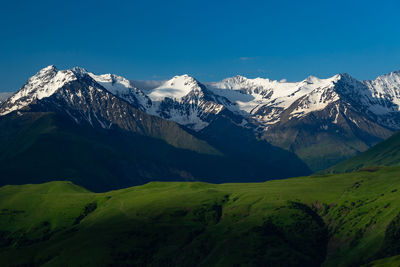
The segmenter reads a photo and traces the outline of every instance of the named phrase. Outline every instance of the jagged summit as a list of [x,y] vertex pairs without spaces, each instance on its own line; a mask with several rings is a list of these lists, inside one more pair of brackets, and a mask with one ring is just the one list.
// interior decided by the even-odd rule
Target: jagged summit
[[[246,119],[251,118],[266,126],[277,123],[281,120],[281,116],[286,110],[290,110],[289,119],[302,117],[310,113],[321,110],[340,100],[374,116],[386,115],[399,111],[400,101],[400,72],[396,71],[378,77],[374,80],[366,81],[359,81],[346,73],[340,73],[326,79],[322,79],[311,75],[299,82],[292,82],[272,80],[265,78],[249,78],[239,75],[221,80],[223,81],[203,84],[188,74],[178,75],[161,83],[153,88],[137,88],[129,79],[113,74],[105,74],[97,75],[79,67],[75,67],[70,70],[58,70],[53,64],[41,70],[28,80],[24,86],[1,106],[0,113],[3,115],[22,108],[35,100],[48,97],[66,84],[83,77],[91,77],[96,84],[112,94],[121,98],[138,108],[150,114],[165,118],[199,130],[207,126],[204,114],[218,114],[221,110],[226,109]],[[394,128],[400,128],[387,117],[384,124]],[[205,103],[207,103],[207,109],[203,110]]]
[[344,78],[353,79],[351,75],[345,72],[339,74],[337,75],[340,75],[341,78]]
[[44,68],[30,78],[24,86],[12,96],[1,106],[0,111],[0,115],[4,115],[13,111],[23,108],[36,100],[45,98],[50,96],[56,92],[60,88],[66,84],[77,79],[76,74],[71,70],[67,70],[59,71],[53,64]]
[[[220,82],[210,83],[210,87],[218,94],[222,94],[235,103],[238,109],[256,117],[260,122],[269,124],[277,122],[279,118],[279,114],[285,109],[289,108],[295,101],[307,95],[316,95],[317,91],[321,93],[333,87],[340,77],[336,75],[327,79],[320,79],[314,76],[308,76],[305,80],[298,82],[279,81],[261,78],[249,79],[250,78],[234,77],[225,79]],[[309,102],[314,104],[310,107],[310,111],[325,107],[322,105],[317,105],[315,99]],[[239,95],[229,92],[232,90],[240,91],[243,95],[240,98]],[[307,109],[303,109],[302,114],[306,113]]]

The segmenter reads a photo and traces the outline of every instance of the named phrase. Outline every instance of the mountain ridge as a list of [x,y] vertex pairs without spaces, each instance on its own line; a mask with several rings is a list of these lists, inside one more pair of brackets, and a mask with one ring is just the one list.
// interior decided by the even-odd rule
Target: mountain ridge
[[[250,79],[239,75],[224,79],[220,82],[202,83],[187,74],[175,76],[168,80],[141,88],[134,85],[135,83],[123,77],[112,74],[97,75],[78,67],[60,72],[52,65],[43,69],[30,79],[27,84],[0,106],[0,115],[23,108],[33,101],[40,101],[51,95],[56,88],[74,81],[83,75],[87,75],[97,87],[126,102],[146,114],[174,122],[186,129],[200,132],[222,117],[226,117],[234,124],[247,129],[252,129],[257,138],[264,139],[274,145],[295,153],[301,158],[315,171],[329,167],[341,161],[364,151],[378,142],[387,138],[400,128],[400,72],[396,71],[378,77],[374,80],[360,81],[345,73],[338,74],[326,79],[321,79],[311,75],[299,82],[279,81],[261,78]],[[96,120],[105,128],[112,122],[108,119],[104,120],[86,114],[86,120]],[[29,88],[39,86],[37,96],[29,95]],[[107,113],[115,109],[112,105],[104,111],[102,117],[108,117]],[[325,151],[320,148],[323,143],[329,144],[331,151]],[[48,89],[40,83],[49,83]],[[69,97],[65,94],[64,99]]]
[[[373,91],[370,95],[377,98],[386,92],[385,98],[374,101],[370,99],[352,99],[353,101],[358,100],[360,105],[364,104],[369,101],[372,105],[370,108],[382,109],[374,112],[368,110],[370,114],[377,115],[384,113],[382,108],[387,108],[386,113],[399,111],[398,103],[400,103],[400,70],[379,76],[374,80],[358,81],[346,73],[337,74],[327,79],[321,79],[311,75],[302,81],[296,82],[279,81],[261,78],[250,79],[239,75],[224,79],[219,82],[202,83],[187,74],[176,76],[150,88],[141,89],[135,86],[133,82],[121,76],[110,74],[96,75],[78,67],[65,71],[67,80],[69,72],[76,74],[86,73],[110,92],[126,100],[142,110],[154,115],[173,120],[180,120],[171,116],[166,116],[160,106],[153,107],[152,102],[162,102],[167,99],[176,101],[181,100],[185,97],[193,101],[188,95],[206,91],[215,105],[211,108],[215,113],[224,108],[243,116],[246,114],[259,122],[263,123],[267,132],[269,125],[279,123],[279,116],[282,111],[288,109],[296,101],[303,98],[291,114],[293,118],[303,116],[311,112],[321,110],[329,103],[337,101],[339,96],[344,97],[365,97],[362,93],[368,89]],[[341,88],[334,88],[337,83],[347,84],[346,91]],[[394,129],[400,129],[399,123],[384,126]],[[50,65],[39,72],[56,69],[54,65]],[[238,93],[244,98],[248,97],[242,101],[237,99]],[[200,128],[194,126],[197,131],[207,126],[203,124]],[[227,92],[237,95],[227,97]],[[355,96],[351,95],[352,91],[359,94]],[[392,99],[392,107],[389,103],[388,99]],[[267,114],[264,110],[273,111]],[[248,105],[243,104],[247,100]],[[38,95],[39,99],[44,96]],[[188,113],[188,118],[192,114]],[[5,114],[4,110],[1,114]]]

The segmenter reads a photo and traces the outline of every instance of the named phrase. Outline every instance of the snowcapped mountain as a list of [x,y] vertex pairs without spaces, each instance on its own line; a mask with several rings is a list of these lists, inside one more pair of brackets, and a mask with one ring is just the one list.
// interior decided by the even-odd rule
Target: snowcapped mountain
[[[147,112],[172,120],[198,131],[205,129],[216,117],[206,120],[200,114],[218,114],[222,111],[231,113],[230,117],[239,117],[235,121],[237,125],[257,129],[256,134],[273,144],[294,152],[315,170],[321,169],[361,152],[376,143],[390,136],[395,130],[400,129],[399,95],[400,91],[399,73],[395,72],[390,74],[381,76],[373,81],[359,81],[347,74],[338,74],[326,79],[321,79],[311,76],[299,82],[276,81],[262,78],[249,79],[242,76],[237,76],[217,82],[202,84],[188,76],[178,76],[156,88],[145,92],[152,99],[153,103],[160,102],[164,104],[156,112],[147,110]],[[194,98],[189,98],[189,92],[199,93],[207,98],[209,104],[208,109],[201,105],[195,105],[195,109],[190,112],[182,112],[184,105],[191,102]]]
[[51,65],[41,70],[35,75],[29,79],[25,85],[17,92],[13,95],[1,106],[0,111],[0,115],[4,115],[9,113],[15,110],[19,110],[27,106],[37,100],[51,96],[57,90],[69,82],[76,80],[76,75],[70,70],[58,71],[54,65]]
[[[281,112],[278,122],[266,127],[263,137],[273,144],[293,151],[309,165],[314,171],[325,168],[364,151],[378,142],[389,137],[395,130],[400,128],[398,107],[392,102],[388,101],[390,97],[372,93],[364,81],[359,81],[347,74],[341,74],[331,78],[332,82],[326,86],[320,86],[299,98]],[[380,109],[386,109],[390,107],[392,112],[381,114],[375,112]],[[400,84],[396,87],[400,90]]]
[[[77,76],[88,75],[103,88],[113,95],[125,100],[137,108],[149,114],[173,121],[197,131],[202,130],[220,113],[228,113],[236,117],[236,121],[242,125],[256,124],[262,133],[283,120],[299,119],[310,113],[322,110],[331,104],[340,101],[344,101],[349,105],[364,113],[383,126],[393,129],[400,129],[399,109],[400,97],[400,73],[396,72],[381,76],[372,81],[359,81],[346,74],[339,74],[327,79],[321,79],[311,76],[299,82],[293,82],[279,81],[261,78],[249,79],[242,76],[237,76],[217,82],[203,84],[192,77],[187,75],[176,76],[166,81],[159,83],[152,87],[137,88],[131,81],[118,75],[110,74],[96,75],[78,67],[68,70],[59,71],[53,66],[48,66],[27,81],[24,87],[11,97],[0,110],[1,115],[23,108],[33,102],[50,96],[59,88],[70,82],[77,80]],[[336,109],[331,111],[332,122],[337,122],[339,105],[335,105]]]
[[225,107],[230,105],[229,100],[220,95],[215,95],[202,84],[192,77],[185,75],[176,76],[154,87],[137,89],[128,79],[112,74],[97,75],[89,73],[90,76],[110,92],[115,95],[122,98],[142,110],[149,114],[173,121],[197,131],[202,129],[209,125],[215,116],[225,109]]
[[17,110],[32,109],[45,110],[49,108],[63,110],[78,123],[84,122],[104,128],[109,128],[113,125],[135,131],[148,134],[150,128],[140,124],[141,118],[149,115],[177,123],[197,132],[203,132],[220,117],[227,118],[236,125],[249,129],[256,129],[255,135],[275,145],[294,152],[311,165],[318,161],[314,158],[324,158],[323,162],[317,163],[313,169],[319,169],[365,150],[375,143],[390,136],[394,131],[400,129],[400,72],[393,72],[369,81],[359,81],[347,74],[338,74],[326,79],[322,79],[312,76],[298,82],[279,81],[261,78],[250,79],[242,76],[231,77],[218,82],[202,83],[188,75],[176,76],[167,81],[153,82],[135,82],[114,74],[96,75],[78,67],[68,70],[57,70],[53,65],[43,69],[29,79],[23,87],[0,106],[0,116]]
[[374,80],[363,82],[363,88],[359,88],[361,94],[359,100],[363,106],[367,109],[369,115],[375,119],[378,123],[390,128],[398,130],[400,127],[400,119],[399,115],[400,107],[400,72],[396,71],[385,75],[380,76]]
[[211,120],[226,107],[218,102],[228,103],[229,101],[220,96],[212,94],[207,88],[192,77],[186,75],[176,76],[171,79],[164,82],[153,88],[147,88],[139,89],[134,86],[132,82],[123,77],[111,74],[96,75],[80,68],[74,68],[73,70],[87,73],[91,77],[98,83],[111,93],[127,101],[139,109],[151,115],[157,116],[180,124],[198,131],[207,126]]
[[229,107],[232,111],[247,115],[255,119],[266,126],[270,124],[276,123],[280,120],[280,116],[283,111],[291,106],[296,100],[303,99],[292,113],[297,117],[319,109],[323,109],[328,104],[328,99],[323,99],[325,96],[324,92],[331,89],[340,76],[336,75],[329,79],[321,79],[311,76],[300,82],[273,81],[273,80],[260,78],[250,79],[240,76],[225,79],[220,82],[210,83],[209,86],[213,93],[225,96],[230,102],[236,104]]
[[[53,112],[67,116],[77,123],[89,125],[95,128],[108,129],[118,128],[134,133],[164,140],[174,146],[206,153],[216,153],[215,149],[181,129],[176,123],[164,120],[150,115],[140,109],[148,98],[135,88],[130,86],[123,78],[111,75],[97,76],[89,73],[81,68],[74,68],[70,70],[59,70],[54,66],[48,66],[29,79],[23,87],[0,106],[0,115],[6,115],[14,111]],[[99,83],[91,77],[99,78]]]
[[214,94],[205,86],[192,77],[185,75],[176,76],[155,88],[145,91],[152,101],[152,107],[147,109],[147,113],[161,117],[168,120],[172,120],[180,124],[198,131],[206,127],[215,117],[226,109],[224,103],[230,103],[227,99],[221,96]]
[[[400,97],[400,72],[393,72],[387,75],[383,75],[372,81],[359,81],[346,74],[339,74],[327,79],[320,79],[314,76],[310,76],[304,80],[299,82],[274,81],[262,78],[250,79],[240,76],[225,79],[220,82],[217,82],[208,84],[209,88],[216,94],[224,96],[232,103],[237,104],[226,107],[234,111],[251,117],[256,119],[268,129],[268,125],[275,124],[282,120],[282,115],[284,111],[290,110],[289,116],[285,119],[300,118],[312,112],[322,110],[330,104],[341,100],[356,108],[361,112],[365,112],[375,120],[387,127],[394,129],[400,129],[400,122],[398,120]],[[335,113],[332,120],[335,121],[337,113]]]

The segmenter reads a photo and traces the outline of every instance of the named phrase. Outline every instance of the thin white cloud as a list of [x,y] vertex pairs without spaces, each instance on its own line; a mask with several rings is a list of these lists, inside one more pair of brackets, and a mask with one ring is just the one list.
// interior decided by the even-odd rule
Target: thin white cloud
[[249,61],[255,59],[252,57],[240,57],[239,59],[242,61]]

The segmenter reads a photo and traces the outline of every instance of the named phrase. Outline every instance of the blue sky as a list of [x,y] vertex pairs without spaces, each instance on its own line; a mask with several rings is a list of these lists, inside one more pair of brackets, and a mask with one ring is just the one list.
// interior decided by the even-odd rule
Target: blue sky
[[166,79],[174,75],[187,73],[202,81],[212,81],[239,74],[249,77],[265,77],[276,79],[301,80],[311,74],[324,78],[344,71],[360,79],[371,79],[381,74],[400,69],[400,30],[399,23],[400,1],[343,1],[339,0],[333,1],[172,1],[83,1],[21,1],[2,1],[0,12],[0,75],[1,80],[0,91],[13,91],[22,86],[26,79],[45,66],[53,64],[62,69],[81,66],[95,73],[114,73],[136,80]]

